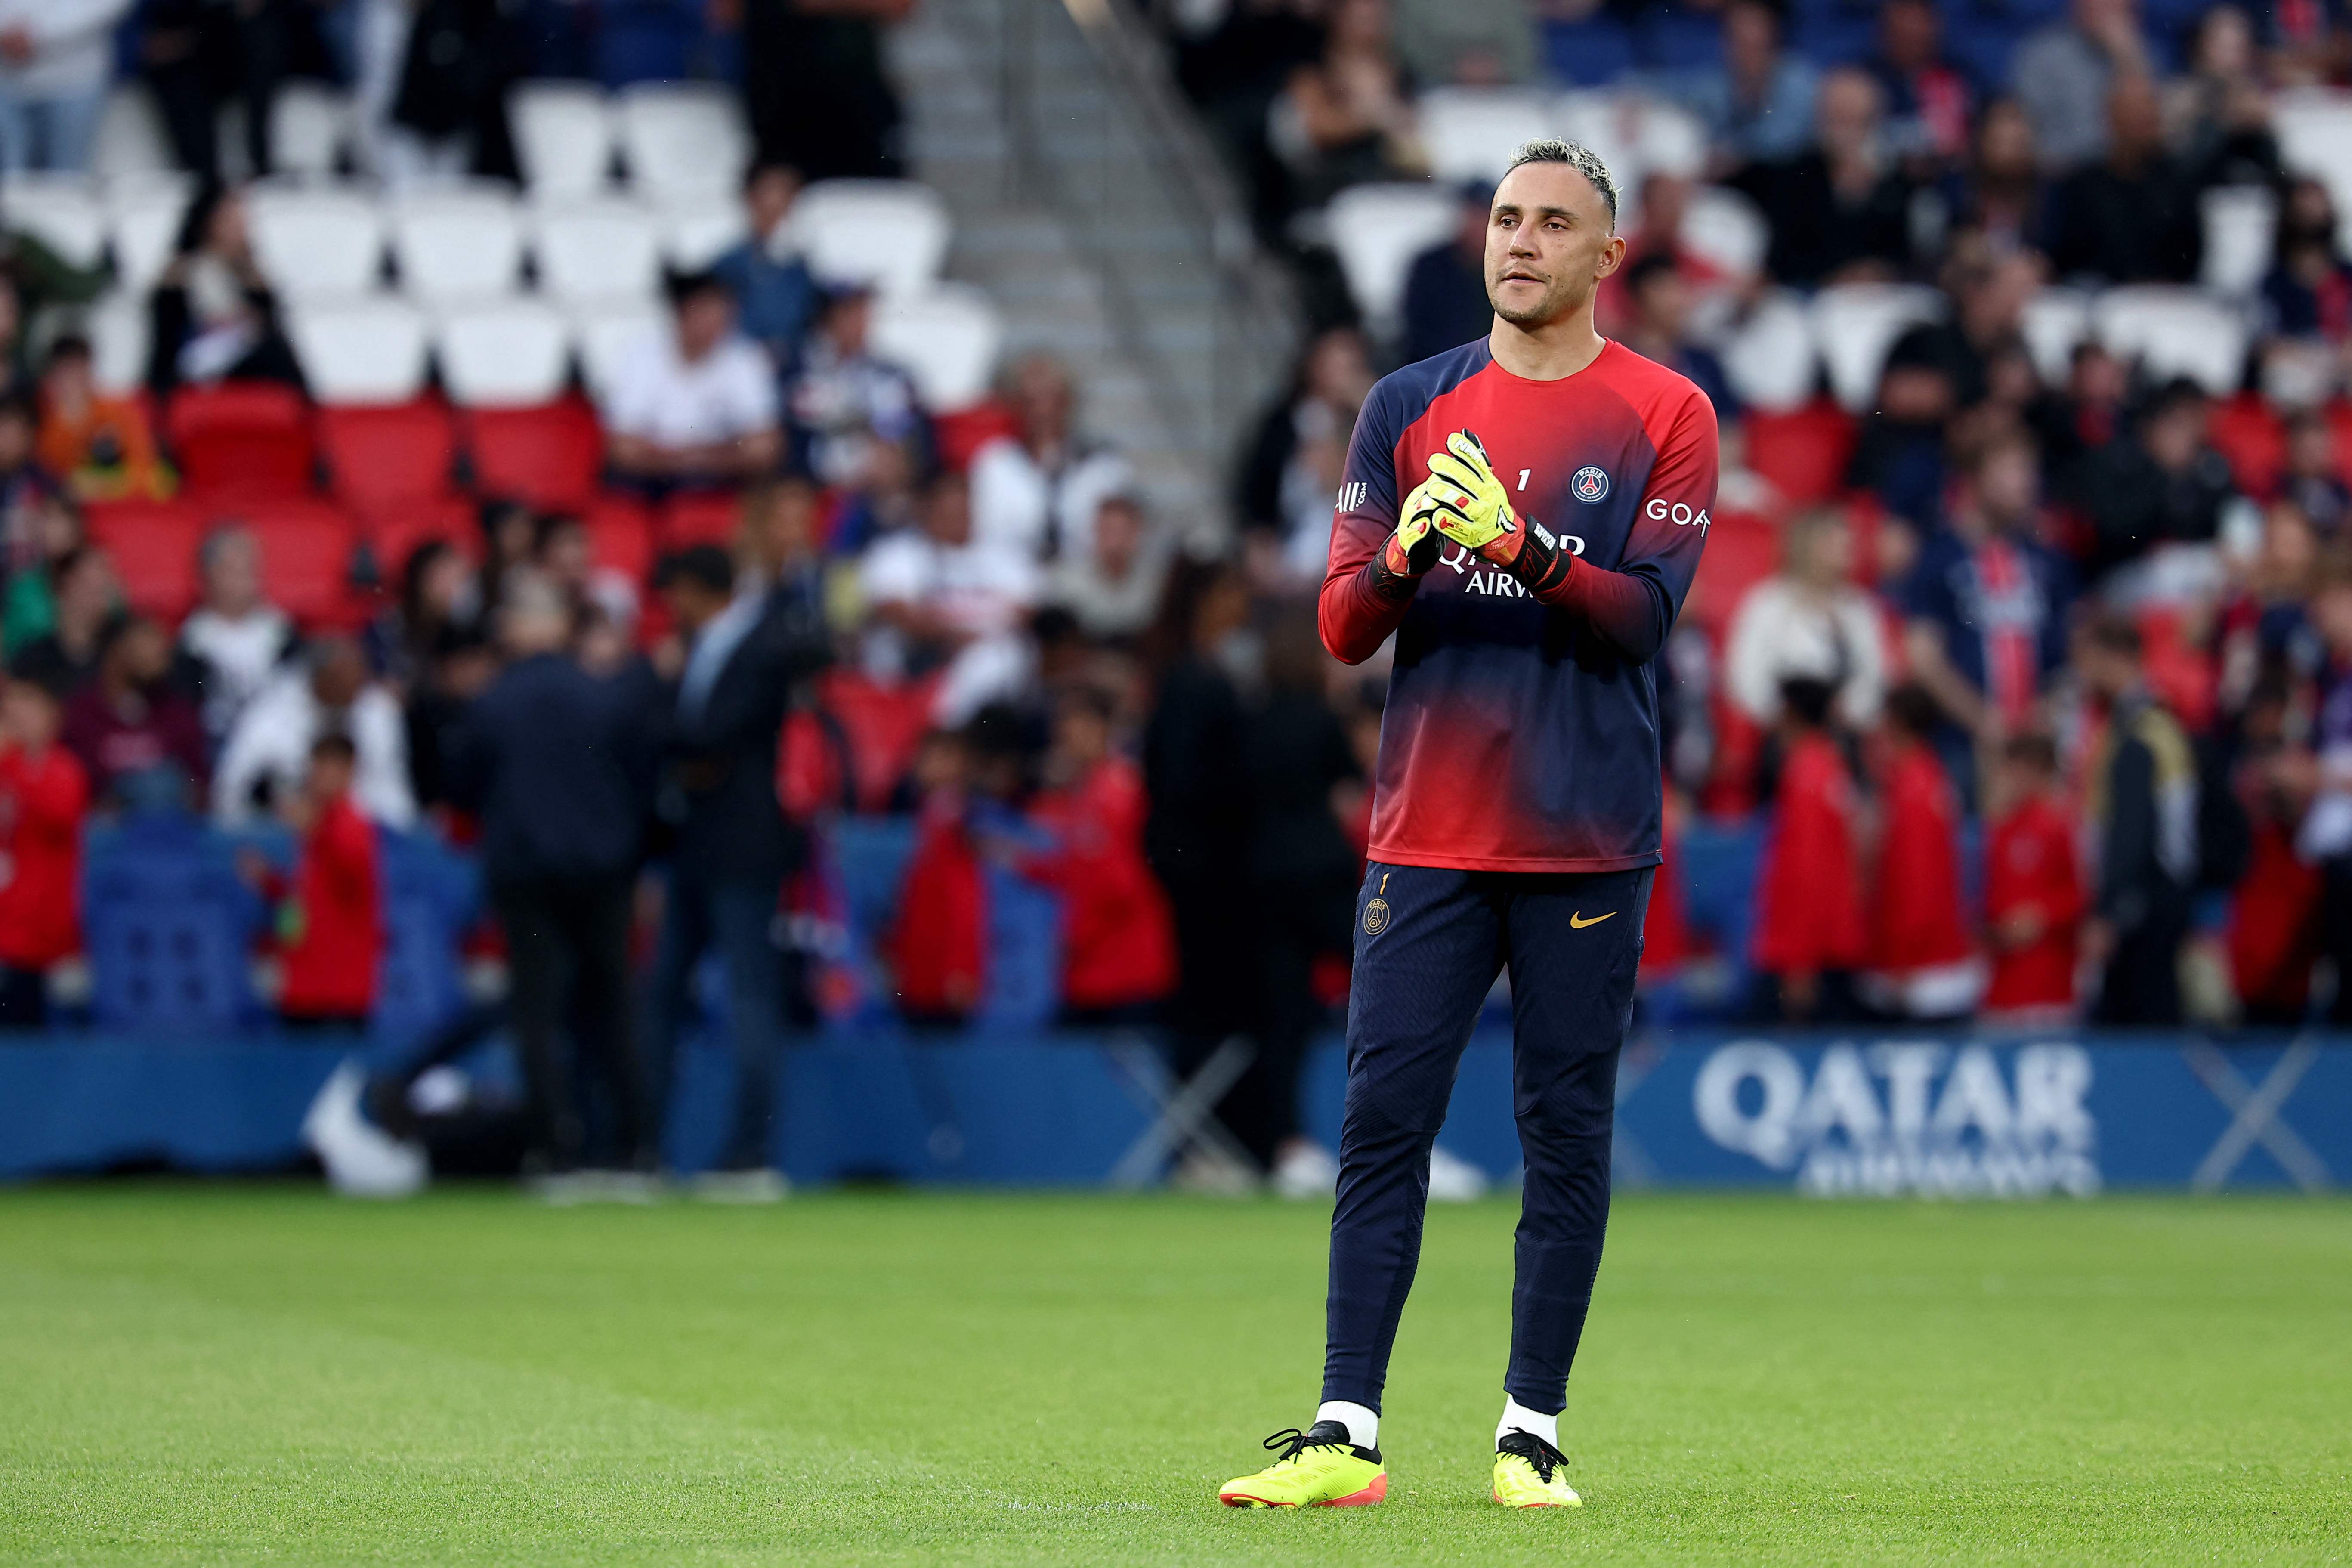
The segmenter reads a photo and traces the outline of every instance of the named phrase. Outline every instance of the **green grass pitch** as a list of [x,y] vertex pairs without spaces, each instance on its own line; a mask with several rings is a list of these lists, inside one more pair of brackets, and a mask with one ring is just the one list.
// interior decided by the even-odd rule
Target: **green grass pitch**
[[11,1563],[751,1563],[778,1562],[1737,1563],[2313,1562],[2352,1559],[2352,1207],[2341,1202],[2113,1199],[2026,1205],[1862,1205],[1694,1195],[1622,1197],[1563,1433],[1586,1509],[1509,1515],[1486,1500],[1507,1325],[1512,1204],[1436,1210],[1386,1399],[1391,1501],[1377,1509],[1275,1515],[1215,1507],[1215,1484],[1256,1464],[1263,1434],[1309,1418],[1319,1364],[1324,1214],[1314,1207],[1158,1197],[838,1194],[766,1209],[542,1209],[505,1190],[449,1191],[396,1207],[340,1204],[306,1186],[121,1184],[0,1191],[0,1561]]

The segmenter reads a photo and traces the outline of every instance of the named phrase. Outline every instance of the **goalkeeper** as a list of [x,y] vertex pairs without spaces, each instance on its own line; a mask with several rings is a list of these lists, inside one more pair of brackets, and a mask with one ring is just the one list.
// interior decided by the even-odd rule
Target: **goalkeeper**
[[1556,141],[1523,147],[1493,199],[1484,267],[1494,319],[1488,337],[1388,375],[1365,402],[1350,446],[1318,610],[1326,646],[1343,661],[1361,663],[1394,635],[1393,671],[1378,763],[1368,874],[1359,897],[1348,1033],[1348,1093],[1330,1251],[1322,1400],[1312,1425],[1270,1438],[1274,1464],[1220,1490],[1235,1507],[1377,1503],[1388,1487],[1378,1443],[1386,1366],[1419,1255],[1431,1152],[1472,1025],[1500,968],[1509,967],[1515,1034],[1514,1099],[1525,1169],[1503,1412],[1495,1435],[1493,1497],[1507,1506],[1575,1506],[1557,1428],[1601,1250],[1608,1208],[1615,1072],[1631,1011],[1650,882],[1660,858],[1661,763],[1654,664],[1698,564],[1717,488],[1717,431],[1712,405],[1688,380],[1596,334],[1593,293],[1624,258],[1609,173],[1589,150]]

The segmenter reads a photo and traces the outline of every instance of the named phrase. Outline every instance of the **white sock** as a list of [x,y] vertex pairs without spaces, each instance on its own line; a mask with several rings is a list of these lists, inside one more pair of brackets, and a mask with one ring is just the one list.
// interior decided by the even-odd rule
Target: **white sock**
[[1507,1395],[1506,1405],[1496,1432],[1496,1443],[1515,1428],[1538,1437],[1554,1447],[1558,1447],[1558,1415],[1544,1414],[1527,1408]]
[[1376,1448],[1380,1415],[1362,1405],[1342,1401],[1328,1401],[1319,1405],[1316,1413],[1316,1423],[1332,1421],[1340,1423],[1348,1429],[1350,1442],[1360,1447]]

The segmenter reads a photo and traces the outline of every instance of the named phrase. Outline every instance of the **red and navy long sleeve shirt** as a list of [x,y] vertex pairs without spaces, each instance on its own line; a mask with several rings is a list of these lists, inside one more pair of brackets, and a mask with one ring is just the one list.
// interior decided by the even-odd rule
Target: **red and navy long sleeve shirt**
[[[1697,569],[1717,494],[1719,437],[1713,405],[1690,380],[1611,341],[1587,369],[1557,381],[1529,381],[1501,368],[1483,340],[1395,372],[1377,384],[1359,415],[1339,495],[1319,611],[1323,641],[1337,658],[1359,664],[1395,633],[1394,664],[1377,770],[1369,857],[1386,863],[1528,872],[1592,872],[1654,865],[1660,859],[1661,781],[1657,691],[1654,666]],[[1407,496],[1454,432],[1475,432],[1523,521],[1542,526],[1578,558],[1565,577],[1538,599],[1514,575],[1449,542],[1417,588],[1382,575],[1377,561]]]

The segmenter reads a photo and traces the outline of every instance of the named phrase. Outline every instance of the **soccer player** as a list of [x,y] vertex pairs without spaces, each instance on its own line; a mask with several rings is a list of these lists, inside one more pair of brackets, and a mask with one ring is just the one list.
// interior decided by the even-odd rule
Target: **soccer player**
[[1661,763],[1654,663],[1697,567],[1716,493],[1718,436],[1713,406],[1690,381],[1596,333],[1594,290],[1623,260],[1612,177],[1589,149],[1548,140],[1522,147],[1494,195],[1484,271],[1495,318],[1487,337],[1390,374],[1362,405],[1349,453],[1319,607],[1324,642],[1340,660],[1360,664],[1393,634],[1394,668],[1378,763],[1368,874],[1357,901],[1346,1110],[1331,1241],[1322,1402],[1310,1426],[1268,1439],[1276,1462],[1220,1489],[1229,1506],[1340,1506],[1381,1501],[1388,1481],[1377,1445],[1385,1371],[1420,1249],[1431,1152],[1475,1017],[1500,967],[1510,967],[1515,1029],[1515,1105],[1526,1165],[1504,1413],[1496,1433],[1493,1496],[1507,1506],[1576,1506],[1556,1429],[1601,1251],[1609,1198],[1614,1079],[1632,1006],[1649,888],[1660,855]]

